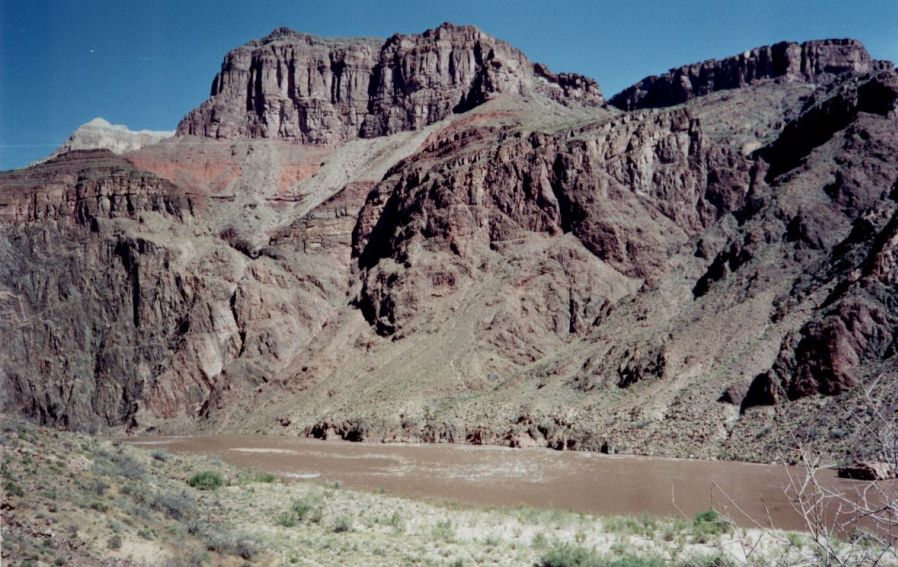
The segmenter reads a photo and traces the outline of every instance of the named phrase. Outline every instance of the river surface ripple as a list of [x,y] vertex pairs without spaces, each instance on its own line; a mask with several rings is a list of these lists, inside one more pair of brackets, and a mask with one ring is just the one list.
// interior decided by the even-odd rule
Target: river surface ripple
[[[646,514],[671,517],[693,514],[714,507],[743,527],[772,526],[796,531],[806,528],[785,494],[790,474],[801,477],[801,469],[753,463],[610,455],[543,449],[516,449],[444,444],[377,444],[272,436],[217,435],[174,437],[129,437],[122,441],[146,449],[164,449],[174,453],[211,455],[229,463],[279,475],[286,479],[312,479],[364,490],[380,490],[402,496],[451,500],[480,505],[523,506],[568,510],[604,515],[635,515]],[[866,483],[836,478],[835,471],[824,471],[821,476],[826,485],[852,493],[863,488]]]

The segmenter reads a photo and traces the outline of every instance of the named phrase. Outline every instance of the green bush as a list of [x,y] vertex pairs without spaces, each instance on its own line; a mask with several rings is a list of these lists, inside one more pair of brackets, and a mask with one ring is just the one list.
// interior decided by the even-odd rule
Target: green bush
[[651,539],[658,527],[658,523],[656,519],[644,513],[638,518],[626,516],[620,517],[611,517],[604,519],[603,524],[606,530],[615,533],[640,535]]
[[122,539],[121,535],[117,534],[113,534],[109,539],[107,543],[108,548],[112,550],[119,550],[122,546]]
[[443,521],[437,522],[433,529],[433,538],[446,541],[452,541],[455,536],[455,529],[453,526],[451,521],[447,519]]
[[538,567],[665,567],[666,563],[662,560],[657,558],[644,558],[632,556],[625,556],[614,559],[603,558],[590,550],[565,543],[556,546],[542,556]]
[[104,496],[106,492],[110,487],[109,483],[106,482],[99,478],[96,478],[91,481],[90,490],[98,496]]
[[702,554],[692,556],[679,563],[678,567],[735,567],[736,563],[731,559],[720,552],[716,553]]
[[544,534],[538,532],[532,539],[531,543],[531,547],[538,549],[543,549],[548,545],[548,541]]
[[631,556],[626,556],[603,564],[603,567],[666,567],[668,564],[660,559],[654,558],[646,558]]
[[335,520],[333,527],[333,531],[336,533],[343,533],[351,531],[351,524],[349,520],[344,517],[340,517]]
[[276,520],[276,524],[280,526],[290,528],[295,527],[299,524],[299,520],[295,514],[290,511],[285,512],[277,516]]
[[403,532],[405,528],[403,519],[397,511],[394,511],[390,518],[390,524],[396,532]]
[[716,536],[728,533],[731,529],[731,524],[727,519],[712,509],[696,514],[693,519],[693,528],[699,538],[703,539],[708,536]]
[[213,471],[203,471],[192,476],[188,481],[189,486],[201,490],[214,490],[224,486],[224,480],[220,473]]
[[116,476],[126,478],[132,480],[144,480],[146,477],[146,472],[142,465],[135,459],[125,454],[116,454],[112,456],[112,460],[116,467],[114,471]]
[[209,551],[215,551],[222,554],[238,556],[245,560],[250,561],[261,551],[261,547],[259,543],[244,534],[238,533],[216,533],[212,534],[206,534],[206,546]]
[[543,555],[539,564],[540,567],[604,567],[602,560],[592,551],[582,548],[573,546],[569,544],[562,544],[554,547]]
[[191,497],[185,492],[179,494],[167,493],[158,493],[150,504],[152,508],[163,513],[169,518],[180,521],[187,520],[193,513],[195,509],[195,504]]
[[293,501],[291,508],[291,512],[300,520],[306,518],[309,514],[315,507],[313,503],[306,500],[298,499]]
[[24,493],[22,489],[12,480],[8,480],[3,484],[5,495],[10,496],[23,497]]
[[99,512],[104,513],[108,511],[110,507],[106,504],[98,501],[94,501],[89,504],[89,508]]
[[312,522],[318,522],[321,518],[321,511],[314,503],[307,500],[299,499],[293,501],[291,509],[279,515],[276,519],[277,524],[284,527],[294,527],[306,518]]

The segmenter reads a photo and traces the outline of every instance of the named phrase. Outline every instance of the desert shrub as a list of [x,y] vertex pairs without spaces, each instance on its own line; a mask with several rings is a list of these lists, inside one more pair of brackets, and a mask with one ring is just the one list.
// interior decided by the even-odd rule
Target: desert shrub
[[613,559],[603,558],[590,550],[564,543],[557,545],[543,555],[538,566],[543,567],[666,567],[666,563],[662,560],[657,558],[646,558],[627,555]]
[[405,528],[403,519],[402,518],[397,511],[394,511],[390,518],[390,524],[396,532],[403,532]]
[[126,454],[120,452],[112,453],[102,448],[97,448],[92,451],[91,455],[93,462],[92,470],[97,474],[110,477],[123,478],[131,480],[144,480],[147,475],[143,467],[138,461]]
[[798,549],[802,549],[805,542],[801,535],[794,532],[786,532],[786,538],[790,545]]
[[340,517],[335,520],[332,530],[336,533],[343,533],[351,531],[352,527],[350,522],[348,518],[344,517]]
[[437,522],[433,529],[433,538],[450,541],[455,537],[455,530],[450,520],[445,520],[443,521]]
[[96,478],[92,480],[90,487],[90,491],[99,496],[103,496],[109,488],[110,486],[108,483],[99,478]]
[[659,558],[648,558],[633,556],[625,556],[605,563],[601,563],[602,567],[665,567],[669,564]]
[[731,530],[731,526],[728,520],[712,509],[696,514],[693,519],[693,527],[696,534],[701,539],[711,536],[718,536],[727,533]]
[[167,451],[159,449],[155,449],[157,450],[152,451],[151,455],[153,459],[157,461],[164,462],[168,461],[169,457],[169,453]]
[[721,553],[713,553],[709,554],[701,554],[692,556],[686,559],[679,564],[679,567],[735,567],[735,562],[731,559]]
[[186,519],[194,513],[195,505],[191,497],[187,494],[183,492],[178,494],[168,493],[158,493],[151,504],[151,507],[161,512],[171,519],[182,521]]
[[210,534],[206,533],[206,543],[208,551],[214,551],[222,554],[238,556],[245,560],[250,561],[260,552],[261,547],[256,541],[243,534],[237,533],[220,533]]
[[101,447],[95,447],[90,450],[90,457],[93,462],[92,467],[95,473],[107,474],[110,472],[107,468],[111,465],[112,455],[107,450]]
[[604,567],[604,564],[600,557],[590,550],[568,544],[561,544],[556,546],[544,553],[540,560],[539,567]]
[[652,537],[657,527],[657,521],[649,515],[644,514],[638,518],[626,516],[622,517],[612,517],[604,519],[603,524],[606,530],[615,533],[637,535],[641,535],[647,537]]
[[297,499],[292,502],[291,511],[300,520],[301,520],[308,516],[315,508],[314,503],[303,499]]
[[192,476],[188,481],[188,485],[199,490],[214,490],[224,486],[224,480],[220,473],[213,471],[203,471]]
[[98,501],[94,501],[89,504],[89,508],[99,512],[104,513],[108,511],[110,507],[106,504]]
[[122,539],[121,535],[117,534],[113,534],[107,541],[107,547],[112,550],[119,550],[122,546]]
[[143,480],[146,476],[146,472],[142,465],[136,460],[128,455],[124,454],[117,454],[113,456],[113,461],[116,466],[114,473],[118,476],[133,480]]
[[200,549],[200,550],[195,549],[188,552],[181,557],[170,559],[165,563],[164,562],[163,567],[202,567],[209,564],[208,557],[208,553],[204,550]]
[[278,515],[275,520],[275,523],[280,526],[290,528],[295,527],[299,524],[299,520],[295,514],[291,511],[287,511]]
[[3,483],[4,492],[7,496],[11,496],[22,497],[24,494],[23,490],[12,480],[8,480]]
[[320,509],[314,502],[304,499],[297,499],[293,501],[290,509],[277,516],[276,520],[276,524],[285,527],[294,527],[305,519],[317,523],[321,518],[321,513]]
[[305,518],[308,522],[317,524],[320,523],[323,517],[323,511],[321,507],[315,507],[306,514]]
[[275,483],[278,478],[276,475],[269,473],[263,473],[255,475],[254,480],[255,482],[264,483]]

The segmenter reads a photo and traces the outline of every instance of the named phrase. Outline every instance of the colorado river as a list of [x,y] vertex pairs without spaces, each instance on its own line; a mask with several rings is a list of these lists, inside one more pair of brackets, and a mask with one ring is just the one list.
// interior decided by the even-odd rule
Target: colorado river
[[[417,498],[434,498],[482,505],[523,506],[569,510],[604,515],[629,515],[688,516],[713,507],[745,527],[773,524],[782,529],[804,529],[804,524],[783,492],[789,483],[789,472],[782,466],[732,462],[607,455],[582,452],[561,452],[544,449],[515,449],[458,445],[376,444],[320,441],[293,437],[220,435],[212,436],[127,438],[124,442],[150,449],[215,456],[223,461],[288,478],[340,483],[353,489],[374,490]],[[835,471],[825,471],[821,477],[827,485],[853,491],[865,483],[836,478]],[[800,476],[801,470],[791,469],[793,475]]]

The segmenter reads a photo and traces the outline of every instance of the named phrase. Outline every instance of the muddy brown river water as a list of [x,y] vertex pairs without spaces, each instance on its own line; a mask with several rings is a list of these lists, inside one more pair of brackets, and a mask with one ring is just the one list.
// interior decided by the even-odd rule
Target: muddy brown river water
[[[602,515],[632,515],[647,514],[671,517],[693,514],[714,507],[741,525],[752,528],[755,522],[784,529],[804,529],[801,518],[795,513],[783,491],[790,479],[785,467],[749,463],[609,455],[581,452],[561,452],[544,449],[517,449],[456,445],[380,444],[333,442],[291,437],[218,435],[211,436],[127,438],[125,442],[148,449],[160,448],[173,452],[216,456],[226,462],[280,475],[287,479],[312,479],[328,482],[338,481],[348,488],[383,491],[408,497],[450,500],[481,505],[524,506],[578,511]],[[863,482],[838,479],[833,471],[824,472],[826,484],[852,492],[863,486]]]

